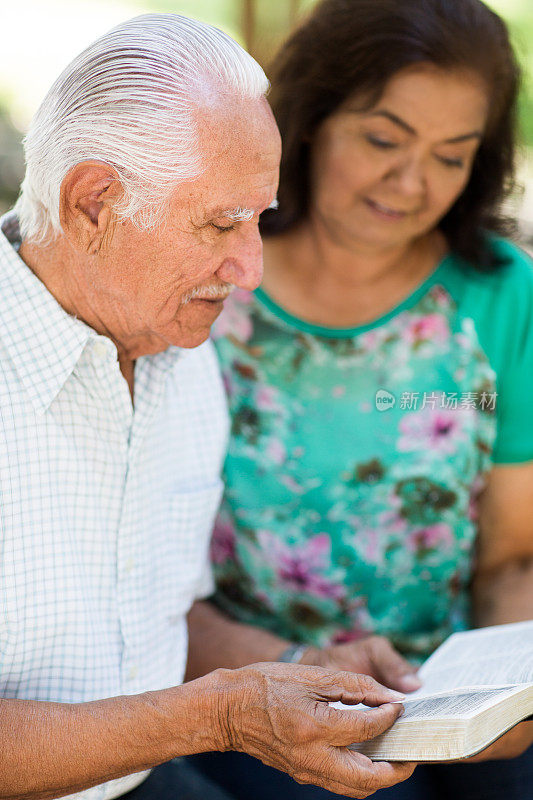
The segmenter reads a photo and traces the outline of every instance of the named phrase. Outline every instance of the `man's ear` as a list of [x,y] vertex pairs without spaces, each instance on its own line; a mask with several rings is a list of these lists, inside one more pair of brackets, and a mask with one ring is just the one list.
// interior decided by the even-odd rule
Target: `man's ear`
[[67,173],[61,185],[60,196],[60,221],[64,234],[76,248],[89,255],[97,253],[112,234],[115,220],[111,205],[123,192],[116,173],[109,165],[98,161],[85,161],[77,164]]

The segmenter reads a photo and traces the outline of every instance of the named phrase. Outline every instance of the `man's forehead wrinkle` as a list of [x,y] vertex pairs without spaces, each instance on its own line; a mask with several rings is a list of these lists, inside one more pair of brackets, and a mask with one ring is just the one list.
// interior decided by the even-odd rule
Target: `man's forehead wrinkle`
[[253,163],[260,155],[260,153],[252,154],[249,148],[249,142],[244,138],[240,142],[238,136],[234,141],[229,141],[229,137],[225,137],[221,144],[220,137],[217,131],[214,135],[215,142],[211,142],[210,146],[206,147],[204,138],[201,148],[201,155],[202,163],[206,170],[220,164],[225,161],[231,163],[237,158],[248,159]]
[[277,145],[273,135],[273,124],[265,110],[264,103],[244,103],[233,97],[227,99],[226,106],[219,102],[215,108],[203,108],[199,115],[199,141],[204,169],[195,194],[198,204],[190,212],[205,224],[219,217],[237,221],[250,220],[271,202],[277,183],[279,156]]
[[214,102],[210,106],[201,105],[196,108],[196,118],[202,154],[206,162],[210,164],[214,161],[228,157],[232,159],[236,156],[248,158],[254,161],[261,155],[260,151],[254,153],[250,152],[251,143],[261,141],[265,133],[265,127],[269,122],[265,115],[265,109],[271,114],[264,98],[245,101],[237,95],[227,93],[215,95]]
[[194,198],[190,193],[185,200],[184,204],[185,206],[185,216],[188,221],[195,227],[197,227],[201,220],[201,215],[198,210],[197,205],[194,201]]

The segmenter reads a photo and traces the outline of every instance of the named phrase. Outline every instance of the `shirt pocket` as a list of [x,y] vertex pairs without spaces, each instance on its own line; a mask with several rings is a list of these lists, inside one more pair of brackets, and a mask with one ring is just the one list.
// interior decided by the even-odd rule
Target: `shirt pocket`
[[174,493],[170,500],[168,523],[169,528],[163,562],[163,571],[166,575],[166,581],[158,581],[159,591],[163,590],[162,601],[168,608],[170,603],[174,612],[186,613],[198,595],[208,591],[211,584],[209,558],[209,547],[216,514],[221,500],[223,484],[220,479],[213,484],[201,489]]

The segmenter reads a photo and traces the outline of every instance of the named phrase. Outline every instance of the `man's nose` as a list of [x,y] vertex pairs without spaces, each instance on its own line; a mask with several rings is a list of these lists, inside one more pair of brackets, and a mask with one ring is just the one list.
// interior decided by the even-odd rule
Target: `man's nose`
[[255,230],[241,241],[224,260],[217,271],[217,275],[222,281],[250,291],[255,290],[261,283],[263,272],[262,243],[260,235],[256,225]]

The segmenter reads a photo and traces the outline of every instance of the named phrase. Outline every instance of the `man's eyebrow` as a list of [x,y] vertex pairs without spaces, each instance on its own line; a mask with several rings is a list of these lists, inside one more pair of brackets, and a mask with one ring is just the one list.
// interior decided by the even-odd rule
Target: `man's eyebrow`
[[218,206],[209,210],[206,215],[206,219],[213,219],[221,217],[228,218],[234,221],[250,220],[255,212],[253,209],[237,206],[229,209],[227,206]]
[[255,213],[253,209],[238,206],[233,209],[227,210],[223,212],[221,216],[226,217],[232,221],[236,222],[241,221],[248,221],[252,219]]
[[[412,135],[416,135],[417,131],[411,126],[395,114],[392,112],[383,109],[372,112],[370,112],[368,116],[380,116],[385,118]],[[476,138],[481,139],[483,135],[481,131],[476,131],[471,132],[447,139],[442,142],[444,144],[454,144]]]
[[[213,217],[225,217],[233,221],[250,221],[256,212],[256,210],[249,208],[238,206],[232,209],[220,207],[211,212]],[[269,204],[268,209],[277,209],[278,205],[277,197]]]

